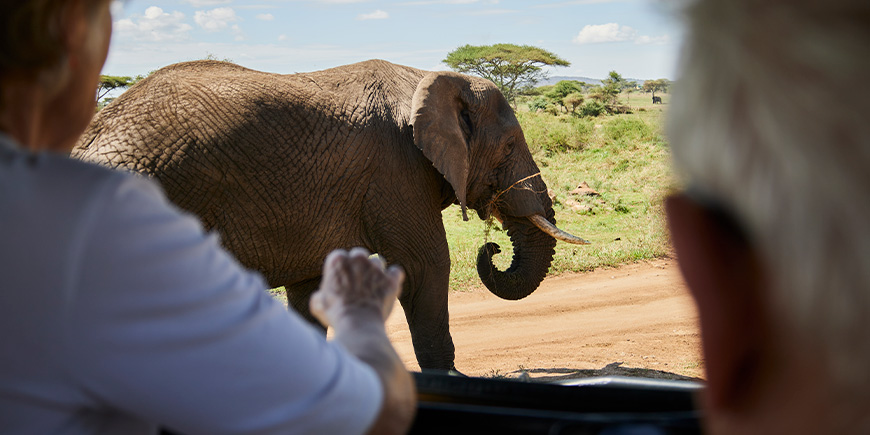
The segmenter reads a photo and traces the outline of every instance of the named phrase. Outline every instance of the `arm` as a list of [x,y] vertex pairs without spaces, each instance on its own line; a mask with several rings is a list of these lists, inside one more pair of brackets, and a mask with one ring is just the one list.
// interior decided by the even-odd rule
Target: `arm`
[[89,407],[108,414],[118,414],[161,425],[181,433],[242,434],[313,433],[361,433],[375,421],[383,396],[377,373],[337,343],[329,343],[306,322],[265,293],[265,284],[258,275],[244,269],[220,246],[217,236],[203,232],[196,218],[178,213],[149,181],[128,177],[111,184],[78,233],[83,241],[76,257],[81,264],[70,269],[79,271],[68,292],[70,304],[63,332],[68,349],[64,359],[70,377],[92,403]]
[[322,287],[311,298],[312,313],[322,322],[335,328],[335,340],[340,342],[352,354],[374,369],[383,385],[384,397],[380,412],[368,433],[405,433],[413,420],[416,405],[415,390],[412,378],[406,370],[387,337],[384,325],[399,292],[404,275],[400,268],[393,266],[385,271],[381,259],[368,259],[368,252],[361,248],[355,248],[349,252],[335,250],[325,260]]

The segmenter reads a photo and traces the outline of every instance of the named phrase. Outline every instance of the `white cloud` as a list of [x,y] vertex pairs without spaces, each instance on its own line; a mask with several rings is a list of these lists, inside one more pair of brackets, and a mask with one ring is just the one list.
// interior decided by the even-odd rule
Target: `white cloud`
[[233,0],[184,0],[184,3],[190,4],[194,7],[205,7],[218,5],[223,4],[228,4]]
[[635,44],[642,45],[654,44],[659,45],[667,43],[671,40],[668,35],[657,36],[639,35],[638,31],[628,26],[621,26],[616,23],[609,23],[598,25],[587,25],[583,27],[579,33],[572,41],[578,45],[617,42],[634,42]]
[[[238,17],[233,9],[225,7],[206,11],[195,11],[194,20],[199,26],[208,31],[215,32],[229,28],[231,22],[238,21]],[[237,29],[238,25],[233,27]]]
[[669,43],[670,39],[669,35],[663,35],[661,36],[655,36],[657,37],[649,36],[641,36],[635,39],[634,43],[641,45],[652,44],[659,45]]
[[573,40],[574,43],[582,45],[587,44],[614,42],[631,41],[637,38],[637,31],[629,26],[621,26],[616,23],[608,23],[599,25],[587,25],[583,27],[579,33]]
[[270,21],[274,20],[274,16],[270,13],[261,13],[263,14],[258,14],[257,13],[256,18],[264,21]]
[[145,10],[144,15],[133,15],[129,18],[123,19],[114,23],[114,28],[124,38],[159,42],[164,41],[181,41],[187,39],[192,26],[184,22],[185,16],[181,12],[175,11],[168,13],[156,6],[151,6]]
[[287,35],[286,34],[282,34],[278,36],[278,41],[282,41],[280,42],[287,41],[289,39]]
[[357,17],[358,20],[368,20],[381,19],[385,19],[389,18],[389,14],[382,10],[377,10],[373,12],[368,14],[362,14]]

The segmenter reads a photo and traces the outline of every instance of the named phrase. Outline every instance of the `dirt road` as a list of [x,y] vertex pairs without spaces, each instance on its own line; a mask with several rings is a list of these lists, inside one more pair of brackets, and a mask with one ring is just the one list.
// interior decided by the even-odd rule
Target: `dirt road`
[[[704,377],[696,312],[678,270],[675,259],[664,259],[586,273],[565,275],[548,279],[530,296],[520,301],[503,301],[484,289],[451,294],[449,301],[451,331],[456,348],[456,368],[467,376],[512,377],[528,376],[537,381],[604,375],[624,375],[679,379]],[[419,370],[413,352],[410,337],[401,307],[397,304],[387,324],[389,334],[409,370]]]

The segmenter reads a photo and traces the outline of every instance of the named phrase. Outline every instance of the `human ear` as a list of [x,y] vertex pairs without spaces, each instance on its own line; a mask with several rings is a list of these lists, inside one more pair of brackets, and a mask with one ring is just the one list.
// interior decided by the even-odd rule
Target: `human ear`
[[672,240],[683,276],[695,300],[700,317],[702,340],[707,376],[707,386],[705,392],[706,406],[718,410],[734,410],[748,403],[755,392],[770,334],[766,322],[766,310],[762,295],[763,279],[760,266],[751,243],[737,227],[722,219],[722,216],[684,195],[675,195],[668,198],[665,203]]

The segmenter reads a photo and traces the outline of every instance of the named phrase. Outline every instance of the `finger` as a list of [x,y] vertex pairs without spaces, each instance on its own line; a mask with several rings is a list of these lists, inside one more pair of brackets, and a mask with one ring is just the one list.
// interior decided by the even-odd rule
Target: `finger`
[[405,276],[404,270],[400,266],[396,265],[392,265],[385,271],[392,285],[389,293],[388,297],[395,298],[400,294],[403,284]]
[[328,269],[332,268],[336,268],[340,262],[344,259],[348,257],[348,252],[342,249],[337,249],[330,252],[327,256],[324,262],[324,273]]
[[384,258],[377,254],[372,255],[374,256],[369,257],[369,260],[377,269],[382,271],[385,270],[386,264]]
[[316,316],[319,314],[323,314],[326,308],[325,306],[324,295],[322,292],[315,292],[309,300],[309,308],[312,313]]
[[313,316],[323,325],[328,327],[331,323],[326,312],[327,311],[326,294],[319,291],[313,294],[309,301],[309,309]]
[[361,257],[367,258],[371,255],[369,251],[366,249],[362,247],[353,247],[349,252],[348,256],[352,258]]
[[391,265],[386,271],[391,280],[395,282],[400,288],[403,283],[405,278],[405,273],[402,267],[398,265]]

